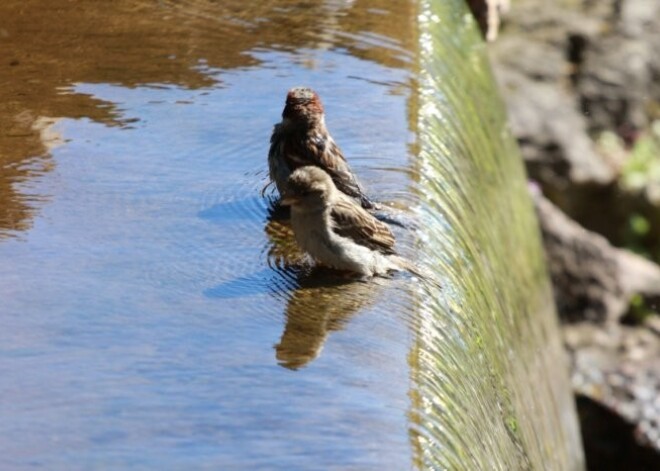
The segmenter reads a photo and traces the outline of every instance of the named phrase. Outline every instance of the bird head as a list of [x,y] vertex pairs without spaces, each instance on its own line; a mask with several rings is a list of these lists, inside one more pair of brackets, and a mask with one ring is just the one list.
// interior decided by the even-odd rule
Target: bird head
[[289,90],[287,95],[286,102],[282,115],[283,119],[288,119],[297,123],[304,124],[311,126],[317,124],[323,123],[324,115],[324,109],[320,98],[316,92],[310,88],[304,87],[296,87]]
[[320,168],[313,166],[305,166],[297,169],[289,176],[281,203],[292,207],[299,210],[312,210],[319,209],[326,206],[328,202],[337,190],[329,174]]

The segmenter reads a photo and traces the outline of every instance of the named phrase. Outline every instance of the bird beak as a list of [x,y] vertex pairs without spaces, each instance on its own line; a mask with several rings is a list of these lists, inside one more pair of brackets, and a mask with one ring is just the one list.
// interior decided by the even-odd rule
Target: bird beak
[[282,205],[287,206],[291,206],[296,204],[299,202],[299,198],[295,196],[291,195],[284,195],[280,202]]

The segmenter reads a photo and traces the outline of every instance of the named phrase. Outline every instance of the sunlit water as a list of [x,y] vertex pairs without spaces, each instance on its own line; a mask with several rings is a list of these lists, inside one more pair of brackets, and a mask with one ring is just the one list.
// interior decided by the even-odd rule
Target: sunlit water
[[[538,245],[519,162],[510,142],[474,28],[459,2],[329,1],[295,5],[288,2],[202,1],[28,2],[4,0],[0,6],[0,41],[7,44],[0,66],[0,114],[7,125],[0,133],[0,419],[0,469],[320,469],[579,469],[575,425]],[[327,123],[372,197],[405,213],[419,230],[395,228],[399,250],[435,272],[445,287],[441,291],[402,275],[365,283],[311,270],[296,249],[286,224],[268,217],[273,193],[259,194],[267,181],[266,155],[271,127],[279,118],[287,88],[302,84],[314,87],[325,101]]]

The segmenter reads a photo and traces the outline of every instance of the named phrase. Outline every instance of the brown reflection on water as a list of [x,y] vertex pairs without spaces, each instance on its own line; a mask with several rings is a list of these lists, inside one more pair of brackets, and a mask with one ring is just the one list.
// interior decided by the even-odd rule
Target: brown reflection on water
[[335,273],[318,269],[299,279],[300,286],[291,293],[286,308],[286,324],[280,341],[275,347],[277,359],[282,366],[291,369],[300,369],[318,357],[330,332],[342,329],[351,318],[362,310],[373,304],[380,289],[380,285],[377,280],[359,281],[338,278]]
[[0,239],[12,231],[28,230],[34,209],[49,195],[33,195],[22,188],[23,182],[50,170],[49,148],[54,144],[45,138],[44,125],[56,118],[86,118],[111,126],[126,125],[114,104],[69,91],[75,83],[109,83],[128,86],[173,84],[193,89],[223,85],[217,70],[260,65],[258,52],[268,50],[300,51],[305,49],[332,48],[346,50],[352,55],[388,66],[409,68],[410,58],[406,52],[414,49],[410,32],[415,17],[413,2],[393,2],[382,0],[295,2],[284,0],[253,1],[237,0],[144,1],[128,0],[86,0],[59,2],[44,0],[3,0],[0,4],[0,120],[3,124],[0,133]]
[[265,230],[270,242],[268,252],[269,265],[277,270],[283,271],[296,266],[298,273],[295,281],[296,285],[283,293],[287,298],[285,313],[286,324],[279,343],[275,346],[276,358],[281,366],[295,370],[306,366],[319,356],[328,336],[331,332],[343,329],[350,319],[361,311],[373,305],[381,288],[382,281],[378,279],[364,281],[355,279],[346,274],[340,274],[332,270],[314,266],[312,261],[307,258],[296,245],[293,232],[288,221],[273,218],[267,222]]
[[269,240],[268,249],[268,264],[275,269],[282,269],[288,266],[293,266],[305,264],[305,255],[296,244],[292,228],[287,220],[277,219],[269,219],[264,230]]

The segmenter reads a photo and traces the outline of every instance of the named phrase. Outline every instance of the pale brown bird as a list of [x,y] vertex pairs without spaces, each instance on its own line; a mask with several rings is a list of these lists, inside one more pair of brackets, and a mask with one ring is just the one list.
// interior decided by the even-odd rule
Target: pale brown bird
[[271,138],[268,158],[270,179],[275,183],[281,196],[284,191],[288,177],[296,169],[303,166],[317,166],[329,174],[339,191],[357,200],[363,208],[374,209],[376,205],[364,193],[342,152],[328,131],[325,124],[324,108],[317,93],[307,87],[295,87],[288,92],[281,122],[275,125]]
[[296,169],[288,178],[282,204],[291,206],[291,221],[296,240],[302,249],[323,265],[365,276],[383,275],[392,270],[407,270],[419,276],[419,271],[407,260],[396,255],[394,249],[395,239],[389,227],[377,219],[359,205],[355,201],[338,190],[329,174],[316,166],[306,166]]

